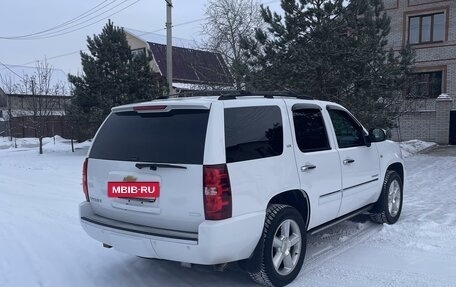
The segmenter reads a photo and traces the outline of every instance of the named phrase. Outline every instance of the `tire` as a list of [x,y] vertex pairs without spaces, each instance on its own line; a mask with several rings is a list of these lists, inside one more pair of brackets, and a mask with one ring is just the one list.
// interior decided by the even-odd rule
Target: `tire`
[[398,173],[394,171],[388,170],[385,175],[381,194],[371,214],[371,219],[373,222],[383,224],[383,223],[392,224],[396,223],[400,216],[402,210],[403,198],[403,183],[401,178]]
[[[257,283],[268,286],[285,286],[294,280],[299,273],[302,267],[306,249],[306,236],[305,223],[300,213],[294,208],[287,205],[273,204],[268,207],[263,231],[263,235],[255,250],[251,259],[249,258],[250,270],[247,270],[251,278]],[[277,259],[274,265],[273,258]]]

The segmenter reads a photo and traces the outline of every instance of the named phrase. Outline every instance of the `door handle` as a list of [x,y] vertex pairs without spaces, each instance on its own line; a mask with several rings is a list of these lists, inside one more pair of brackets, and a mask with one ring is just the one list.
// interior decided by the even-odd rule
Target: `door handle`
[[308,165],[305,165],[301,167],[301,171],[303,172],[317,168],[315,167],[317,166],[310,164],[306,164]]
[[354,160],[349,158],[344,160],[343,159],[343,164],[347,165],[348,164],[354,163],[356,161]]

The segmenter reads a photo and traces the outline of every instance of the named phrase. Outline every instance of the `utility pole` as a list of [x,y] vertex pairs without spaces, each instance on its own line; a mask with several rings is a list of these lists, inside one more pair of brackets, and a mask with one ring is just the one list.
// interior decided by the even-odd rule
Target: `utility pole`
[[172,6],[172,0],[166,0],[167,12],[166,28],[167,32],[167,48],[166,52],[167,74],[167,78],[169,90],[169,94],[173,94],[173,85],[172,58]]

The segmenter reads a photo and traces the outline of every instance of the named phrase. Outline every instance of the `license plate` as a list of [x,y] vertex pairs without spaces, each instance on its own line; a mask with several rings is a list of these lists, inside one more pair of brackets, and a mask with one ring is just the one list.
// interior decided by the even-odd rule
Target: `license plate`
[[159,182],[108,182],[108,197],[119,198],[158,198],[160,195],[160,187]]

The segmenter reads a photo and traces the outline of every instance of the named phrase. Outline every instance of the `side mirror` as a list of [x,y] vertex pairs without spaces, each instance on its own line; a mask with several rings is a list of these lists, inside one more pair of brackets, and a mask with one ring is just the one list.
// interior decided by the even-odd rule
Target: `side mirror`
[[369,138],[371,141],[372,142],[381,142],[386,140],[386,133],[383,129],[375,128],[369,130]]

